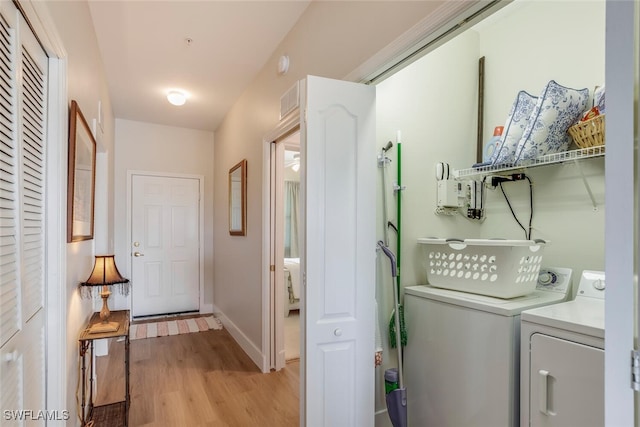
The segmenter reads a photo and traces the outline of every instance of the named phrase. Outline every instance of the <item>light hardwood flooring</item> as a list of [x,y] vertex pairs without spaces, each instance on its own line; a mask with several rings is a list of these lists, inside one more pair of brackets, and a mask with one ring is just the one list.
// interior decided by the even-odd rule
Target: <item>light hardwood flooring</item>
[[[203,332],[130,341],[130,382],[131,402],[129,418],[129,425],[133,427],[232,426],[244,427],[249,426],[279,427],[298,426],[299,418],[299,361],[291,362],[282,371],[263,374],[240,348],[226,330],[211,330]],[[124,342],[111,342],[108,356],[100,357],[97,362],[98,384],[96,405],[122,400],[124,395],[123,356]]]

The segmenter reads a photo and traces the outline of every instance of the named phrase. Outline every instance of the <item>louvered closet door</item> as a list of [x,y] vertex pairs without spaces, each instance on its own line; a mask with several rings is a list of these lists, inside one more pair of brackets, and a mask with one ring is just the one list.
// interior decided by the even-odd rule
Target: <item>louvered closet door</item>
[[[11,2],[0,1],[0,173],[0,294],[0,408],[11,411],[30,410],[34,411],[45,410],[44,305],[44,183],[47,82],[47,58],[23,19]],[[2,425],[44,425],[44,421],[16,412],[9,418],[2,412]]]

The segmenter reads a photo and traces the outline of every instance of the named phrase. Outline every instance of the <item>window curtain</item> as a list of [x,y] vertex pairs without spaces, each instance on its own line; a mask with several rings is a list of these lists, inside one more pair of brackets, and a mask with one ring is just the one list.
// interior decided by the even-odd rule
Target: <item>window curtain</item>
[[284,227],[285,231],[284,242],[285,245],[284,252],[286,258],[299,258],[299,249],[298,240],[299,236],[298,232],[299,218],[299,201],[300,183],[293,181],[285,181],[285,210]]

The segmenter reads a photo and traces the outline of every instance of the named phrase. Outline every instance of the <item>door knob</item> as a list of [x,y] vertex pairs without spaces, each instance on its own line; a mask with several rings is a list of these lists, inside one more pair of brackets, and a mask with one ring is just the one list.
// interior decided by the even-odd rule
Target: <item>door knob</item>
[[136,251],[133,255],[136,257],[140,257],[145,255],[141,253]]

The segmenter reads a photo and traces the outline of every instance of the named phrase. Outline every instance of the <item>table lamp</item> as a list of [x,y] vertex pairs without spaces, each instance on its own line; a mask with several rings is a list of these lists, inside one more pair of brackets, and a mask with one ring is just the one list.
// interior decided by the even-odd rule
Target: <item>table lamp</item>
[[116,284],[127,284],[129,280],[121,276],[115,264],[114,255],[96,255],[94,267],[90,277],[80,285],[84,286],[103,286],[100,295],[103,301],[103,305],[100,314],[101,322],[96,323],[91,326],[89,332],[94,333],[116,332],[119,328],[119,322],[109,322],[110,312],[107,301],[111,293],[108,286]]

